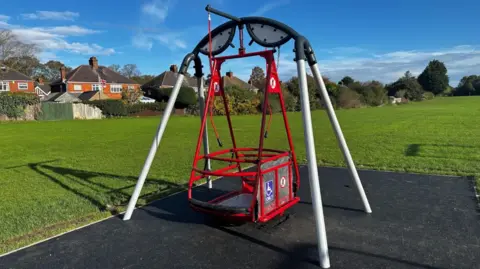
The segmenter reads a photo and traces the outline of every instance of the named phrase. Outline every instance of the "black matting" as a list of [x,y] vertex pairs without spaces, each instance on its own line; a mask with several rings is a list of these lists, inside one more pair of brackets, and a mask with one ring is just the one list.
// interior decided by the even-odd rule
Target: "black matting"
[[[302,180],[300,188],[302,202],[290,210],[288,216],[265,226],[249,224],[225,227],[218,225],[205,215],[192,211],[188,206],[185,192],[174,195],[135,211],[131,220],[126,222],[116,217],[16,252],[0,259],[0,268],[181,268],[238,269],[257,268],[287,269],[319,268],[316,249],[314,220],[312,214],[306,167],[301,167]],[[319,168],[331,264],[331,268],[480,268],[480,219],[471,182],[463,177],[434,176],[368,171],[359,172],[374,212],[370,215],[363,212],[358,194],[346,170],[338,168]],[[226,190],[231,188],[227,179],[214,182],[214,188]],[[197,195],[205,197],[211,194],[203,187],[197,187]]]

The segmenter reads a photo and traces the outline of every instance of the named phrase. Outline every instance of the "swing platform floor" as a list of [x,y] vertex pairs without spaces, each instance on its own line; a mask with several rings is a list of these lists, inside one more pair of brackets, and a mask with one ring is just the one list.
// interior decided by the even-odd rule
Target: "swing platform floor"
[[[254,268],[290,269],[319,268],[316,244],[316,235],[306,168],[302,167],[300,193],[301,202],[290,209],[286,215],[265,225],[246,224],[229,226],[221,226],[210,218],[189,208],[186,192],[178,193],[135,210],[131,220],[124,222],[120,215],[18,251],[0,258],[0,268],[175,268],[241,269]],[[340,168],[319,168],[329,249],[331,268],[480,268],[480,216],[472,179],[467,177],[436,176],[359,170],[359,174],[371,203],[373,214],[363,213],[359,197],[346,169]],[[221,179],[214,182],[214,190],[209,190],[203,185],[195,189],[196,196],[207,197],[224,190],[230,190],[236,181]]]

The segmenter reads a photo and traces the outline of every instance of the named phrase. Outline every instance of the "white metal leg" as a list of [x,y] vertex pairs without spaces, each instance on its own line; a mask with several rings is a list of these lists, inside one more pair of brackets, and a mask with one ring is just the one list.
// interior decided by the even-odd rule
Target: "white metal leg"
[[[205,109],[205,94],[203,82],[203,77],[199,77],[198,79],[197,77],[198,97],[199,109],[200,119],[202,123],[203,121],[203,117]],[[209,153],[209,149],[208,134],[207,125],[205,125],[203,137],[203,143],[204,155],[210,154]],[[206,165],[208,170],[211,171],[211,163],[209,158],[206,158]],[[207,179],[208,188],[211,189],[212,187],[212,181],[210,176],[208,176]]]
[[177,80],[169,98],[167,105],[161,119],[161,121],[158,127],[149,152],[140,175],[133,193],[128,204],[123,220],[128,220],[130,219],[139,197],[150,168],[163,135],[168,121],[172,111],[184,78],[184,74],[178,74]]
[[320,187],[314,141],[310,107],[308,90],[305,66],[305,62],[302,58],[297,61],[297,67],[299,82],[302,116],[303,116],[304,132],[304,136],[306,148],[309,174],[309,178],[312,200],[313,209],[316,223],[317,237],[319,256],[320,264],[322,268],[329,268],[330,264],[326,232],[324,218]]
[[365,213],[371,213],[372,211],[360,179],[346,142],[342,131],[336,116],[323,80],[317,64],[311,66],[312,72],[318,87],[323,100],[325,104],[328,115],[334,130],[336,136],[348,167],[350,174],[356,186],[359,193],[364,206]]

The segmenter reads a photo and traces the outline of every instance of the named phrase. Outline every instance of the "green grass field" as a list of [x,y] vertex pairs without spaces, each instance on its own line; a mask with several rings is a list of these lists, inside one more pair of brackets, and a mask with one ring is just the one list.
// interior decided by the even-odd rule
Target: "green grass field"
[[[25,122],[0,124],[0,145],[2,161],[0,168],[0,254],[47,237],[111,215],[110,205],[122,205],[127,202],[145,159],[158,123],[159,118],[131,118],[91,121]],[[440,98],[429,101],[398,106],[392,106],[336,111],[355,162],[359,168],[441,174],[466,175],[480,175],[480,98],[476,97]],[[161,196],[182,189],[188,179],[198,133],[199,119],[195,117],[173,117],[170,121],[150,173],[140,202],[144,203]],[[318,164],[329,166],[344,166],[342,156],[324,110],[312,113]],[[260,116],[234,116],[233,120],[238,146],[255,146],[258,139]],[[290,113],[289,117],[294,141],[300,162],[305,162],[305,152],[301,117],[301,113]],[[286,138],[280,115],[275,115],[266,145],[271,148],[287,148]],[[228,129],[224,118],[216,118],[216,123],[224,144],[228,147]],[[212,150],[219,149],[212,133],[210,137]]]

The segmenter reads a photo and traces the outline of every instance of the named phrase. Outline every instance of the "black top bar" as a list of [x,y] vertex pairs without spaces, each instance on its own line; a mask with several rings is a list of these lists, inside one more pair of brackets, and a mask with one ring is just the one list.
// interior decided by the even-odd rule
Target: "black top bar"
[[[230,20],[218,26],[211,31],[212,42],[216,40],[215,47],[212,47],[212,57],[220,54],[228,48],[232,43],[235,33],[236,27],[242,28],[244,25],[253,41],[261,46],[273,48],[281,46],[293,38],[295,42],[294,48],[295,56],[294,61],[303,60],[307,60],[310,66],[316,64],[316,58],[312,47],[306,38],[287,25],[273,19],[262,17],[245,17],[239,18],[215,9],[207,5],[205,10],[226,18]],[[209,35],[208,33],[184,59],[179,73],[185,74],[191,61],[195,61],[195,76],[200,77],[203,75],[201,61],[198,54],[201,53],[208,56],[210,51],[206,48],[209,43]],[[275,32],[270,40],[265,34],[265,30]]]
[[215,9],[211,7],[209,6],[211,5],[207,5],[205,9],[207,11],[215,14],[229,19],[234,21],[238,22],[242,21],[239,18],[223,12]]

